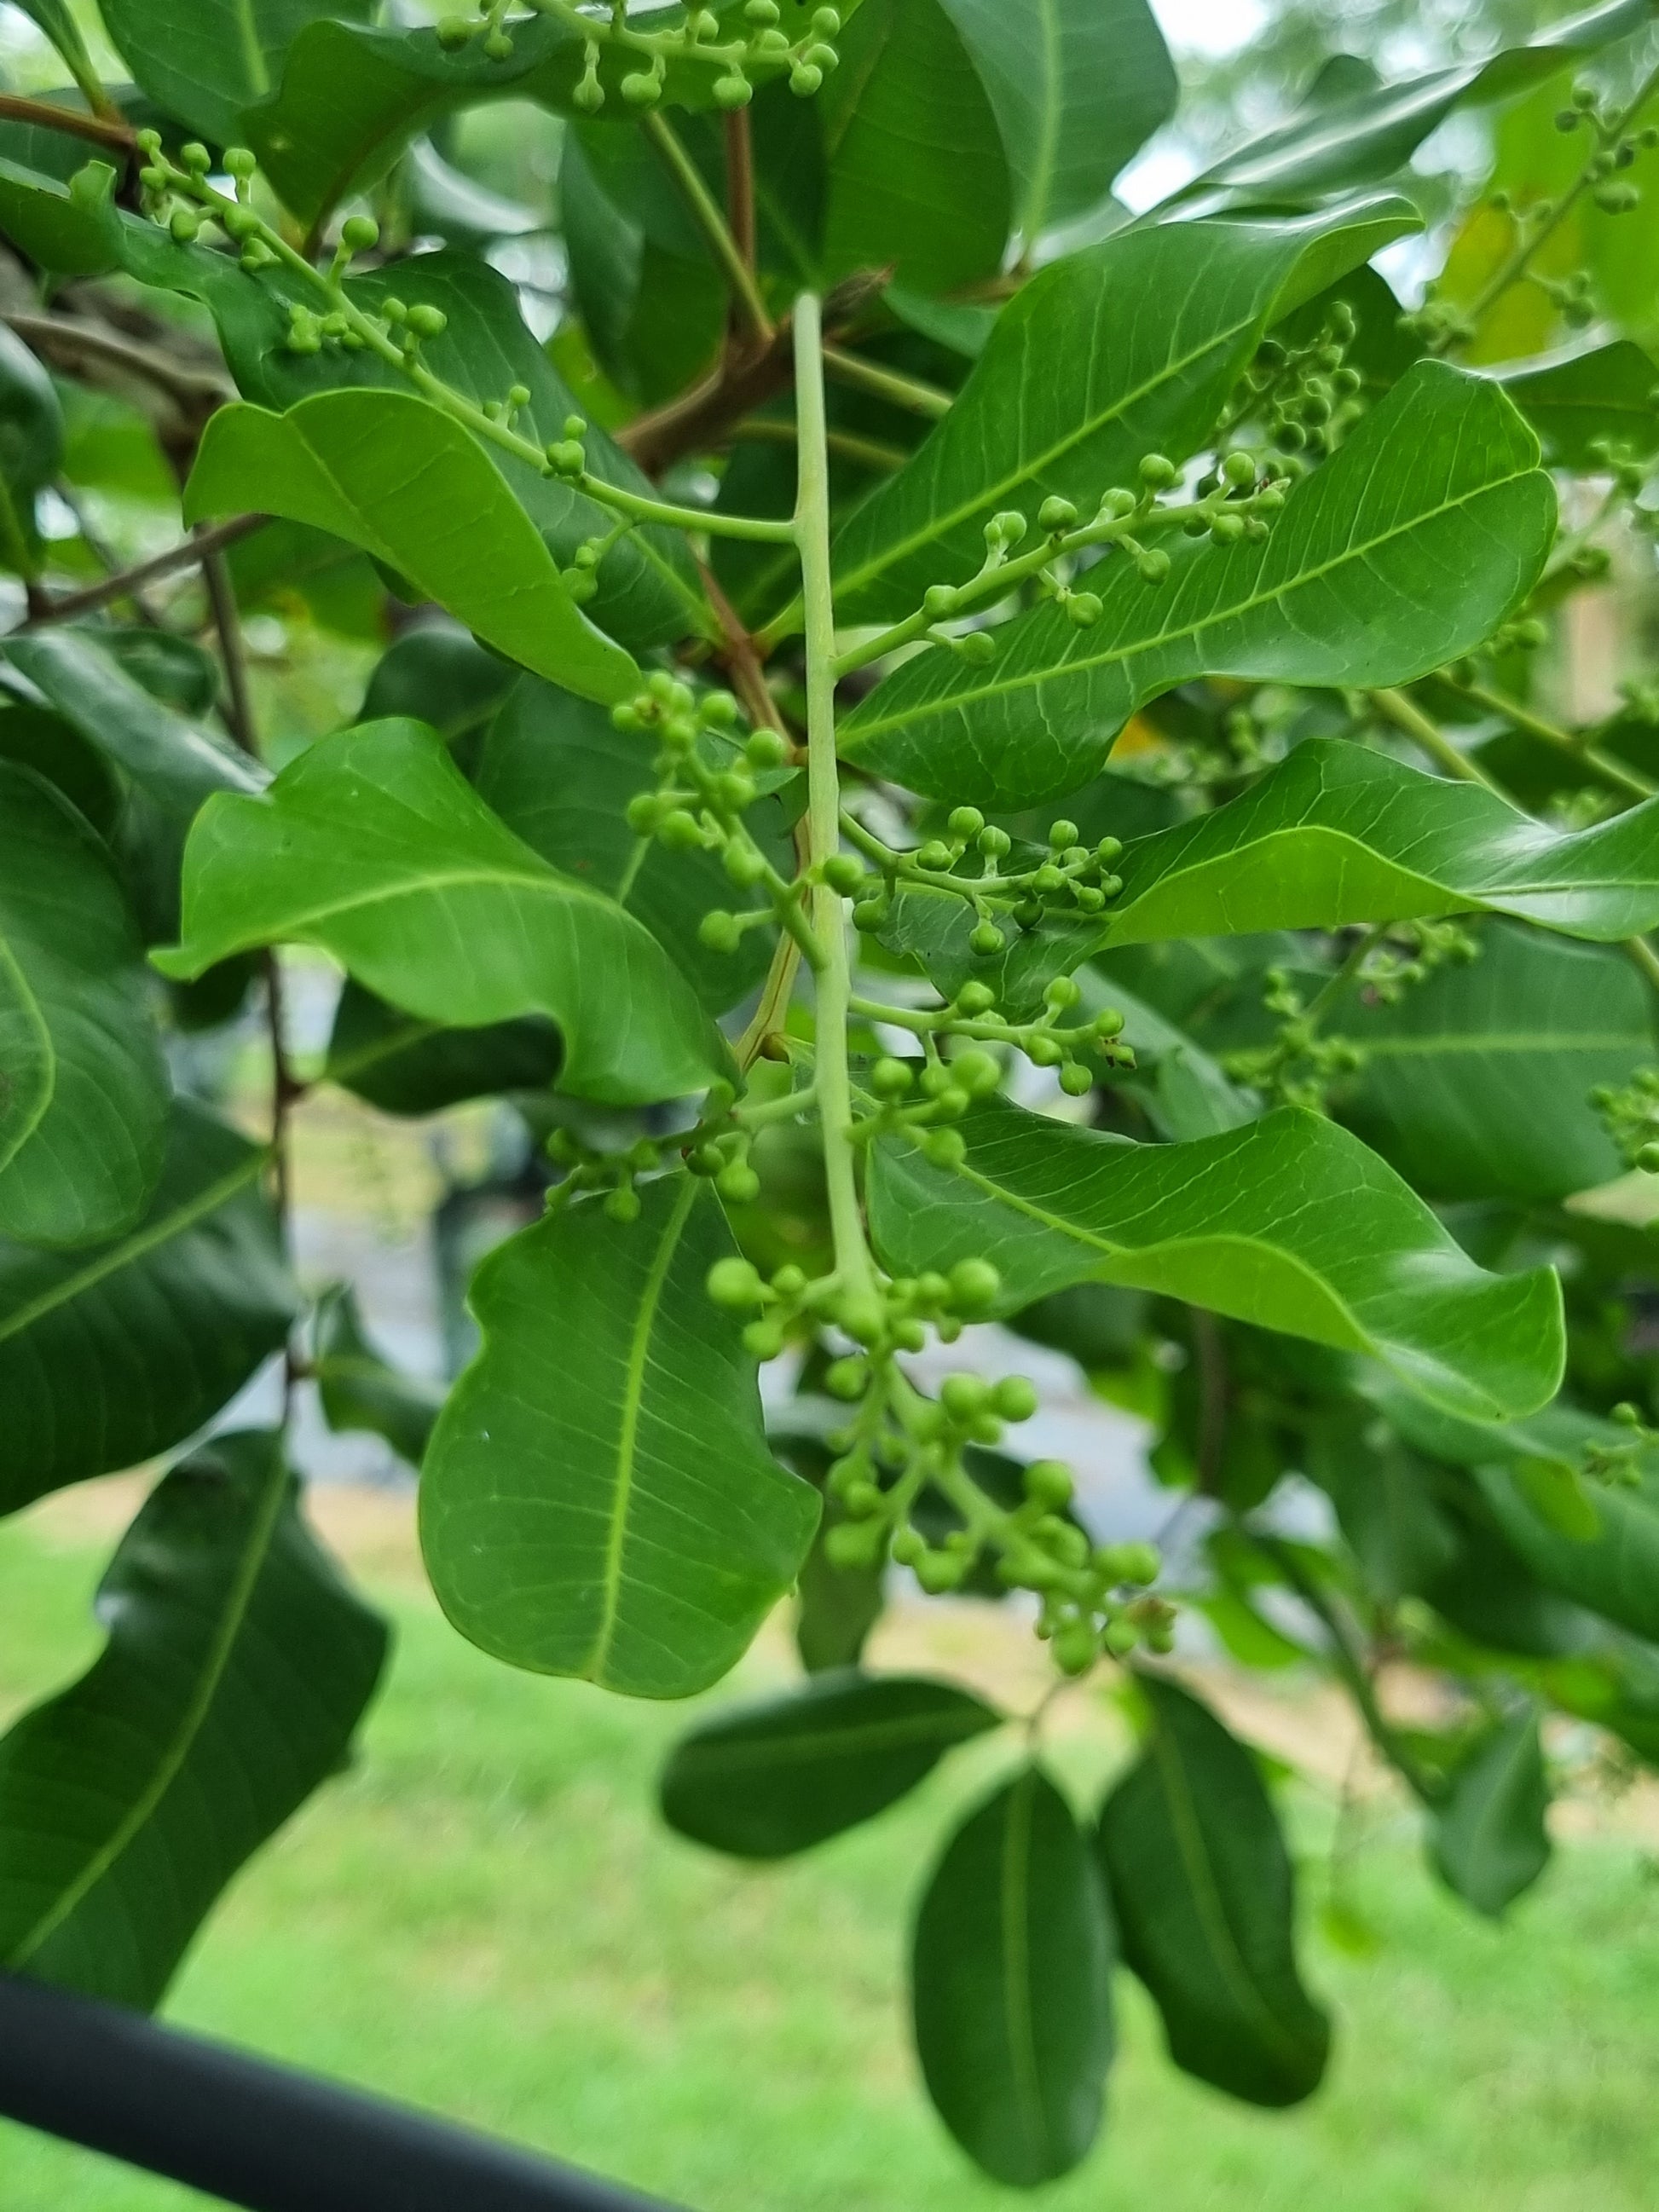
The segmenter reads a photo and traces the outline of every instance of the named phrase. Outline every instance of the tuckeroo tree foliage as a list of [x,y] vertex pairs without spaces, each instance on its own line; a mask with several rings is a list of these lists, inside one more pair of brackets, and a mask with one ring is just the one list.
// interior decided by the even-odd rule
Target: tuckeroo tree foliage
[[[1033,2185],[1080,2160],[1101,2126],[1120,1965],[1152,1992],[1175,2063],[1240,2099],[1279,2106],[1316,2087],[1332,2030],[1297,1962],[1291,1862],[1261,1765],[1169,1664],[1185,1613],[1243,1663],[1325,1668],[1420,1806],[1432,1866],[1477,1911],[1501,1913],[1546,1863],[1551,1713],[1594,1723],[1612,1760],[1659,1757],[1659,1400],[1642,1212],[1575,1201],[1659,1162],[1659,690],[1592,722],[1557,719],[1559,641],[1610,555],[1651,572],[1659,264],[1636,206],[1659,137],[1648,9],[1618,0],[1486,62],[1384,87],[1358,62],[1328,70],[1287,122],[1133,218],[1111,186],[1175,104],[1175,75],[1143,0],[723,0],[689,9],[543,0],[407,29],[368,6],[250,0],[240,44],[210,0],[103,0],[131,83],[101,83],[65,9],[34,4],[74,82],[0,122],[0,220],[13,255],[0,356],[0,552],[15,582],[0,673],[0,1509],[140,1462],[166,1467],[107,1572],[98,1662],[0,1742],[0,1965],[151,2004],[225,1881],[343,1757],[383,1662],[384,1631],[304,1528],[286,1431],[210,1426],[262,1366],[419,1464],[425,1561],[456,1626],[503,1662],[656,1698],[708,1689],[792,1592],[805,1680],[694,1728],[662,1779],[665,1819],[714,1850],[773,1860],[878,1815],[960,1747],[986,1739],[994,1780],[922,1881],[911,1962],[920,2069],[945,2123],[989,2174]],[[479,1348],[446,1401],[383,1361],[341,1286],[305,1308],[285,1242],[291,1127],[328,1085],[411,1116],[492,1096],[514,1103],[544,1147],[546,1215],[485,1258],[471,1292]],[[1078,1802],[1044,1764],[1043,1718],[860,1662],[891,1564],[930,1594],[1017,1602],[1068,1683],[1118,1696],[1141,1746],[1099,1804]],[[1072,1469],[1019,1449],[1033,1387],[977,1375],[969,1327],[992,1320],[1060,1353],[1152,1424],[1179,1546],[1102,1540]],[[508,96],[561,118],[562,321],[547,342],[485,249],[531,222],[443,161],[457,113]],[[266,754],[241,622],[269,609],[388,641],[359,718]],[[1447,115],[1491,112],[1496,167],[1409,313],[1374,257],[1422,231],[1412,155]],[[272,1072],[272,1120],[252,1138],[201,1091],[199,1041],[258,1020]],[[173,483],[176,553],[100,580],[97,495]],[[284,1036],[283,975],[296,946],[343,975],[331,1044],[313,1064]],[[1441,1684],[1439,1725],[1401,1726],[1377,1671],[1406,1662]],[[1287,1536],[1274,1497],[1292,1476],[1326,1496],[1328,1537]],[[924,1389],[910,1361],[962,1337],[961,1370]]]

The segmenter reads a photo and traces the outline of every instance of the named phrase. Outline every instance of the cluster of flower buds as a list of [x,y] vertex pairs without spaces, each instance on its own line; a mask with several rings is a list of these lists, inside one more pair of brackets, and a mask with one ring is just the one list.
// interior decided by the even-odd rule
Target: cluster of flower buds
[[1559,112],[1555,119],[1558,129],[1569,135],[1584,128],[1592,131],[1597,143],[1585,166],[1595,205],[1608,215],[1631,212],[1641,201],[1640,189],[1619,173],[1632,167],[1640,152],[1659,147],[1659,128],[1650,124],[1635,131],[1627,131],[1628,111],[1607,106],[1596,87],[1583,80],[1573,86],[1570,104]]
[[1638,1407],[1627,1401],[1611,1407],[1608,1418],[1625,1432],[1620,1441],[1587,1444],[1583,1454],[1582,1472],[1589,1480],[1609,1487],[1637,1487],[1643,1480],[1643,1461],[1659,1443],[1659,1433],[1645,1422]]
[[[873,872],[844,854],[835,881],[854,901],[853,921],[860,932],[878,935],[891,920],[893,896],[908,884],[960,896],[977,915],[969,946],[979,958],[991,959],[1006,949],[1006,920],[1027,931],[1049,915],[1098,915],[1122,891],[1122,878],[1112,871],[1124,851],[1121,841],[1109,836],[1087,847],[1073,821],[1059,818],[1051,826],[1046,855],[1025,848],[1011,869],[1014,842],[1007,830],[988,823],[979,808],[964,805],[951,811],[943,836],[933,836],[908,853],[884,848],[866,836],[860,842],[877,863]],[[979,864],[977,875],[958,872],[970,855]]]
[[[740,37],[732,39],[720,15],[706,5],[692,4],[678,24],[665,30],[645,30],[629,23],[626,0],[612,0],[608,25],[580,13],[572,0],[530,0],[534,8],[585,33],[582,72],[571,94],[576,106],[589,115],[600,112],[607,100],[599,66],[606,47],[627,55],[637,64],[623,76],[618,90],[624,103],[635,111],[649,110],[664,100],[670,63],[702,63],[715,72],[709,88],[716,105],[732,111],[747,106],[754,96],[754,78],[787,70],[791,89],[802,98],[814,94],[841,59],[833,41],[842,28],[840,11],[828,4],[814,11],[807,34],[795,41],[782,28],[780,0],[743,0]],[[515,52],[513,33],[506,21],[508,0],[481,0],[477,15],[450,15],[438,21],[435,35],[447,50],[456,52],[477,40],[489,59],[507,63]]]
[[568,1129],[560,1127],[549,1136],[546,1149],[550,1158],[564,1171],[549,1202],[556,1206],[580,1194],[602,1190],[607,1193],[603,1202],[606,1216],[622,1224],[632,1224],[642,1210],[635,1186],[637,1176],[655,1173],[663,1164],[663,1147],[652,1139],[640,1139],[622,1151],[607,1152],[587,1144]]
[[1322,1036],[1316,1020],[1309,1015],[1305,1000],[1286,969],[1273,966],[1264,974],[1263,1006],[1279,1024],[1269,1046],[1238,1050],[1224,1055],[1222,1065],[1228,1076],[1254,1089],[1273,1102],[1324,1112],[1328,1088],[1339,1077],[1356,1072],[1364,1062],[1363,1048],[1350,1039]]
[[1304,453],[1316,457],[1331,453],[1364,410],[1359,396],[1362,377],[1345,359],[1358,327],[1352,308],[1345,301],[1334,302],[1318,332],[1305,344],[1292,347],[1273,337],[1262,342],[1232,411],[1265,421],[1271,444],[1297,465]]
[[1643,1069],[1626,1086],[1598,1085],[1589,1094],[1589,1103],[1604,1122],[1613,1145],[1628,1167],[1659,1176],[1659,1068]]
[[1423,919],[1391,925],[1389,940],[1378,944],[1367,956],[1357,980],[1367,995],[1389,1006],[1396,1004],[1407,990],[1448,964],[1468,965],[1480,957],[1480,939],[1458,921]]
[[744,1330],[744,1345],[759,1359],[776,1358],[792,1335],[831,1325],[863,1350],[830,1370],[829,1387],[837,1397],[861,1397],[874,1364],[888,1363],[896,1351],[921,1352],[930,1332],[945,1343],[955,1341],[965,1322],[986,1318],[1001,1293],[1001,1277],[994,1267],[984,1260],[963,1260],[948,1272],[874,1281],[868,1288],[847,1287],[836,1275],[810,1280],[793,1262],[780,1267],[768,1281],[749,1261],[731,1257],[714,1263],[706,1285],[711,1300],[728,1311],[756,1314]]

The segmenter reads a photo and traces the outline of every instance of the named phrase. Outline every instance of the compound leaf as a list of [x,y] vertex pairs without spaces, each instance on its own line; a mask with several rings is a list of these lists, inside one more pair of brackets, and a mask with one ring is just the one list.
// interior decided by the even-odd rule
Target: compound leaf
[[1434,1810],[1431,1852],[1437,1871],[1457,1896],[1494,1919],[1540,1877],[1552,1853],[1546,1822],[1550,1797],[1535,1708],[1527,1708],[1499,1724],[1480,1741],[1451,1776],[1447,1796]]
[[825,1673],[779,1697],[720,1714],[679,1741],[664,1770],[659,1787],[662,1812],[669,1825],[696,1842],[742,1858],[771,1859],[804,1850],[876,1815],[915,1787],[951,1748],[1001,1724],[1001,1717],[978,1698],[950,1684],[921,1678],[868,1676],[851,1668]]
[[234,951],[276,942],[311,942],[328,951],[368,989],[427,1022],[477,1028],[538,1012],[556,1022],[565,1041],[564,1085],[575,1094],[611,1103],[647,1103],[705,1088],[720,1074],[725,1049],[655,939],[611,900],[547,865],[491,813],[459,773],[437,734],[417,723],[389,720],[340,732],[302,753],[260,799],[222,796],[204,810],[185,848],[184,944],[154,959],[171,976],[191,979]]
[[1328,2019],[1303,1988],[1295,1958],[1292,1869],[1271,1802],[1250,1754],[1203,1705],[1170,1681],[1141,1675],[1152,1727],[1142,1758],[1115,1787],[1102,1809],[1098,1840],[1126,1961],[1146,1984],[1162,2016],[1171,2057],[1184,2070],[1242,2100],[1271,2107],[1294,2104],[1310,2094],[1322,2078],[1331,2040]]
[[364,389],[320,392],[278,416],[243,402],[222,409],[209,422],[185,494],[186,520],[262,511],[331,532],[383,562],[508,657],[583,696],[613,703],[637,690],[641,677],[630,656],[587,621],[570,597],[546,544],[488,453],[459,422],[413,393]]
[[37,1244],[73,1245],[106,1239],[137,1219],[161,1170],[170,1092],[137,933],[101,843],[65,800],[32,772],[0,760],[0,1235]]
[[976,1107],[963,1124],[968,1155],[959,1170],[934,1167],[908,1136],[878,1139],[869,1182],[872,1234],[893,1273],[912,1274],[982,1255],[1003,1277],[999,1311],[1011,1312],[1072,1284],[1101,1280],[1182,1298],[1241,1321],[1376,1358],[1413,1389],[1452,1411],[1497,1420],[1533,1411],[1554,1393],[1564,1355],[1559,1287],[1547,1268],[1498,1278],[1476,1268],[1410,1188],[1351,1133],[1301,1109],[1285,1109],[1223,1134],[1175,1145],[1139,1146],[993,1100]]
[[0,1744],[0,1966],[127,2006],[155,2004],[212,1904],[240,1867],[323,1782],[338,1771],[384,1664],[387,1634],[316,1546],[297,1512],[299,1487],[274,1433],[243,1432],[214,1441],[161,1480],[118,1550],[98,1595],[106,1648],[80,1681],[21,1719]]
[[1147,699],[1202,674],[1312,685],[1383,686],[1409,681],[1479,644],[1533,586],[1553,538],[1556,501],[1533,434],[1496,384],[1438,362],[1417,365],[1364,420],[1334,458],[1297,486],[1266,541],[1218,547],[1181,540],[1164,582],[1146,582],[1119,556],[1101,562],[1097,582],[1105,609],[1096,626],[1081,630],[1052,602],[1001,627],[994,660],[978,667],[942,646],[902,664],[842,724],[841,750],[853,763],[926,793],[1003,807],[1031,805],[1072,791],[1098,769],[1122,724]]
[[734,1248],[708,1184],[670,1176],[641,1188],[640,1218],[623,1228],[596,1200],[570,1202],[489,1256],[471,1292],[483,1347],[452,1394],[427,1454],[421,1494],[422,1542],[435,1590],[456,1627],[492,1655],[537,1672],[580,1676],[625,1694],[665,1698],[690,1695],[719,1679],[742,1653],[767,1611],[793,1581],[811,1538],[820,1504],[811,1487],[779,1468],[767,1453],[754,1363],[743,1350],[737,1324],[706,1295],[708,1268]]
[[1069,1805],[1040,1770],[1028,1768],[972,1814],[953,1837],[933,1873],[917,1913],[911,1962],[915,2042],[931,2098],[957,2142],[989,2175],[1009,2185],[1032,2187],[1070,2172],[1087,2152],[1100,2125],[1105,2080],[1115,2049],[1110,1982],[1114,1937],[1103,1887]]

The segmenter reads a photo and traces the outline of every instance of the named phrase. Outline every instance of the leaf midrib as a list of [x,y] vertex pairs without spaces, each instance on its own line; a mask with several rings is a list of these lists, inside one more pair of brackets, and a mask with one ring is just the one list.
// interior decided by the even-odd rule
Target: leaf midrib
[[15,1142],[0,1150],[0,1173],[11,1166],[40,1129],[55,1098],[60,1063],[54,1040],[37,995],[6,937],[0,936],[0,971],[15,977],[26,1022],[37,1037],[47,1072],[45,1090]]
[[615,1493],[611,1513],[600,1594],[600,1620],[593,1644],[580,1673],[600,1682],[618,1621],[624,1556],[647,1367],[656,1316],[672,1265],[699,1189],[689,1176],[669,1218],[644,1285],[629,1346],[617,1450]]
[[[1223,622],[1241,620],[1301,589],[1395,541],[1542,471],[1530,465],[1501,477],[1488,478],[1467,494],[1416,512],[1404,523],[1346,548],[1325,562],[1299,570],[1271,590],[1255,593],[1200,617],[1183,628],[1158,632],[1085,659],[1061,660],[1027,675],[919,702],[884,720],[873,719],[848,732],[848,750],[887,732],[1054,681],[1071,679],[1194,638]],[[1516,885],[1528,890],[1550,886]]]

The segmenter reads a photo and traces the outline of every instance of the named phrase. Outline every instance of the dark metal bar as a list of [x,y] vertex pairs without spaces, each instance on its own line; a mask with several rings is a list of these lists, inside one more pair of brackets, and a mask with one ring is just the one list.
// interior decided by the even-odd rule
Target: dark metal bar
[[0,2114],[257,2212],[671,2212],[671,2208],[471,2132],[346,2088],[161,2026],[143,2016],[20,1978],[0,1975]]

